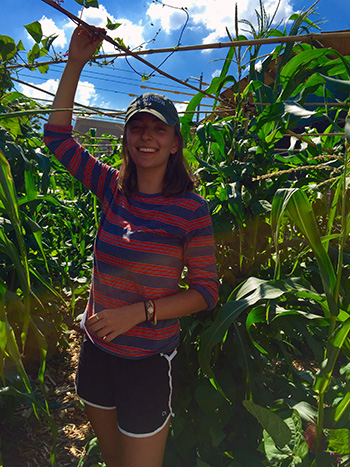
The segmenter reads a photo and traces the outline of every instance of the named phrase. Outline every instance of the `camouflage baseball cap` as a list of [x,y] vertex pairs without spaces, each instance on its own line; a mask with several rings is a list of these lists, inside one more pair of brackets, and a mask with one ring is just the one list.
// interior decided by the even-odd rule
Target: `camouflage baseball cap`
[[139,96],[132,101],[129,106],[126,113],[125,124],[136,114],[142,112],[151,114],[158,118],[165,123],[170,126],[180,125],[178,114],[176,109],[173,103],[170,99],[163,95],[152,93],[146,93]]

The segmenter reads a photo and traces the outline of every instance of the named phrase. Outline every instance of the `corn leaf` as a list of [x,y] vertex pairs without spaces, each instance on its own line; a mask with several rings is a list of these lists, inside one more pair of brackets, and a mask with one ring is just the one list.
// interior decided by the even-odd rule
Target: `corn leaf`
[[6,209],[6,211],[12,221],[17,221],[19,225],[19,214],[17,201],[17,197],[13,180],[9,163],[8,162],[1,150],[0,151],[0,198]]
[[342,80],[330,77],[320,73],[320,75],[326,83],[327,83],[336,89],[343,92],[347,94],[350,94],[350,81],[346,80]]
[[5,317],[6,326],[7,340],[6,346],[6,350],[15,364],[18,372],[21,378],[24,383],[27,390],[30,394],[32,392],[31,385],[29,379],[22,362],[21,355],[19,349],[17,345],[15,334],[10,324]]
[[282,218],[287,206],[289,201],[293,194],[296,189],[291,189],[287,191],[281,192],[277,195],[277,192],[273,199],[270,218],[274,245],[276,250],[276,259],[275,274],[274,278],[279,280],[280,270],[280,265],[279,242],[279,236]]
[[343,397],[338,405],[337,405],[334,416],[334,421],[337,422],[338,422],[347,409],[350,407],[350,389]]
[[[328,218],[327,229],[327,238],[331,234],[332,226],[333,226],[338,204],[342,191],[343,180],[343,176],[341,176],[337,184],[330,210]],[[324,244],[326,251],[328,251],[329,243],[330,238],[328,238]]]
[[350,144],[350,118],[348,117],[345,124],[345,137],[348,144]]
[[350,317],[347,320],[340,324],[333,334],[333,336],[329,339],[327,343],[326,354],[326,359],[322,363],[319,371],[316,376],[316,380],[314,388],[316,392],[320,393],[324,393],[327,389],[329,385],[334,368],[336,362],[340,351],[347,337],[350,330]]
[[25,171],[25,182],[26,194],[29,201],[34,200],[37,198],[37,189],[30,169],[26,170]]
[[245,290],[248,295],[235,301],[229,301],[221,307],[213,324],[203,332],[201,339],[201,345],[199,353],[199,361],[202,369],[209,377],[214,378],[214,374],[210,366],[211,357],[211,353],[214,346],[223,340],[228,329],[239,315],[248,308],[255,305],[261,300],[270,300],[278,298],[289,290],[283,281],[261,281],[257,289],[256,286],[256,279],[252,277],[252,281],[248,280],[250,287],[246,285]]
[[12,241],[7,237],[5,233],[3,228],[0,228],[0,250],[5,254],[10,257],[14,265],[20,282],[21,288],[24,294],[29,295],[30,291],[27,274],[19,253]]
[[0,199],[4,206],[7,214],[14,228],[20,251],[21,260],[25,274],[27,285],[24,289],[23,292],[30,288],[30,284],[29,271],[26,250],[24,238],[22,232],[22,228],[19,215],[19,211],[16,191],[9,164],[3,153],[0,150]]
[[[336,283],[336,277],[334,269],[330,259],[323,245],[315,217],[311,206],[304,192],[299,189],[280,189],[275,193],[275,198],[282,198],[279,200],[273,200],[273,208],[277,211],[271,216],[274,230],[278,227],[279,223],[278,217],[286,212],[295,223],[298,228],[305,237],[310,245],[315,255],[319,267],[321,279],[328,303],[329,309],[332,315],[336,316],[340,312],[334,299],[333,294]],[[275,235],[275,241],[277,241],[276,232]]]

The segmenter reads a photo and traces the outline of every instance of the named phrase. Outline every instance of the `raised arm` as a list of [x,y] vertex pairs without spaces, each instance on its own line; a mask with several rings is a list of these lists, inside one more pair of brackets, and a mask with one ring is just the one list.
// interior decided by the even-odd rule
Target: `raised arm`
[[[102,39],[96,34],[91,35],[89,31],[82,27],[77,27],[72,35],[67,63],[61,79],[53,104],[52,109],[69,109],[50,113],[48,124],[44,125],[44,141],[50,151],[69,171],[72,175],[102,200],[110,184],[115,182],[116,170],[104,164],[90,154],[73,139],[71,130],[72,112],[75,94],[82,69],[91,57]],[[96,27],[96,31],[105,31]]]
[[[92,56],[102,39],[100,36],[92,34],[87,30],[79,25],[73,33],[70,44],[69,51],[68,60],[61,78],[59,86],[51,109],[72,109],[75,95],[81,72],[84,66]],[[72,110],[65,110],[67,111],[51,112],[48,122],[54,125],[71,125],[72,117]]]

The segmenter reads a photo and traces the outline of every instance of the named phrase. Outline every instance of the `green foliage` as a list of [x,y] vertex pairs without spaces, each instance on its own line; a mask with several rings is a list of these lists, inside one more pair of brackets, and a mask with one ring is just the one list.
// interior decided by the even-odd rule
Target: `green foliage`
[[264,449],[266,453],[267,461],[267,465],[274,466],[285,466],[308,465],[305,461],[308,451],[308,446],[304,439],[302,431],[302,424],[300,416],[297,411],[293,411],[293,413],[287,418],[283,420],[278,417],[279,422],[278,427],[282,422],[289,428],[291,436],[286,444],[280,450],[274,439],[265,429],[263,435],[264,437]]
[[28,32],[29,33],[36,43],[40,43],[43,36],[41,25],[38,21],[36,21],[30,24],[24,26]]
[[8,36],[1,35],[0,38],[0,53],[2,61],[3,62],[5,62],[14,58],[17,49],[14,40]]
[[81,5],[86,8],[92,7],[97,8],[99,7],[98,1],[96,0],[74,0],[80,5]]
[[122,23],[112,23],[110,19],[108,17],[107,19],[107,23],[106,28],[110,30],[115,30],[122,25],[120,24]]
[[292,437],[292,433],[287,424],[277,415],[273,412],[263,407],[261,407],[251,401],[244,401],[243,404],[246,409],[257,419],[264,429],[272,439],[276,447],[281,449],[285,447],[290,441]]
[[[213,79],[206,91],[214,96],[212,116],[198,124],[192,117],[204,94],[194,96],[181,120],[186,155],[200,179],[198,190],[209,202],[217,247],[217,267],[221,285],[219,304],[215,310],[182,319],[182,344],[179,350],[180,384],[176,415],[173,419],[164,466],[234,466],[345,465],[349,458],[350,402],[349,338],[350,322],[350,219],[348,162],[350,138],[349,119],[344,123],[349,93],[350,59],[331,49],[316,48],[312,45],[287,42],[265,53],[262,44],[246,47],[233,47],[228,51],[220,76]],[[82,311],[90,280],[93,245],[100,209],[95,197],[68,175],[58,162],[48,157],[41,140],[40,116],[48,111],[17,92],[12,92],[11,74],[3,67],[0,72],[0,372],[3,386],[0,390],[0,412],[9,398],[26,398],[50,425],[54,436],[56,432],[45,403],[39,402],[32,391],[25,360],[35,348],[37,360],[37,374],[44,394],[45,360],[57,345],[64,344],[64,331]],[[314,8],[292,16],[290,29],[272,28],[273,17],[268,17],[261,1],[256,26],[243,20],[255,38],[280,37],[308,32],[319,25],[308,19]],[[27,56],[32,63],[50,50],[55,37],[44,38],[38,22],[24,26],[36,42]],[[0,63],[11,64],[24,46],[5,36],[0,36]],[[101,464],[96,439],[88,443],[86,457]],[[100,140],[90,133],[82,143],[93,153]],[[112,161],[117,168],[120,163],[120,143],[112,141]],[[98,7],[98,1],[76,0],[83,7]],[[113,30],[120,26],[107,19],[107,28]],[[231,95],[221,93],[226,86],[233,86]],[[10,379],[14,367],[20,382]]]
[[[26,400],[30,402],[37,417],[42,418],[49,424],[53,437],[51,463],[55,461],[55,441],[57,428],[50,415],[46,400],[45,369],[47,358],[55,353],[58,345],[65,345],[65,329],[82,310],[83,304],[74,294],[86,295],[90,276],[91,252],[97,224],[89,222],[98,215],[98,206],[93,197],[79,186],[76,190],[62,168],[56,163],[52,165],[49,157],[42,152],[42,130],[37,115],[47,113],[47,109],[39,108],[35,102],[15,91],[7,92],[12,86],[10,75],[3,71],[0,93],[0,322],[0,414],[8,416],[18,402]],[[37,43],[27,57],[31,61],[47,52],[54,38],[43,38],[39,22],[25,26]],[[1,36],[0,50],[3,61],[9,64],[23,47],[20,42],[16,47],[11,39]],[[33,391],[31,382],[34,377],[42,390],[39,396]]]
[[[311,45],[286,44],[277,47],[262,63],[258,71],[255,66],[257,57],[262,54],[259,46],[228,52],[221,76],[214,79],[207,91],[219,93],[223,84],[232,83],[235,92],[225,106],[221,101],[212,108],[218,116],[196,126],[189,114],[182,118],[183,133],[187,143],[186,154],[193,161],[201,178],[200,192],[210,203],[217,246],[218,270],[221,281],[220,303],[212,323],[206,323],[196,339],[201,369],[222,398],[234,405],[241,399],[229,389],[222,374],[224,369],[229,372],[234,358],[241,362],[239,372],[232,373],[242,378],[241,400],[262,426],[261,432],[255,425],[256,449],[266,456],[264,465],[310,465],[315,462],[334,466],[340,456],[344,462],[347,452],[347,431],[337,433],[338,429],[349,430],[349,391],[346,372],[339,379],[336,375],[349,354],[348,326],[349,312],[349,217],[347,162],[348,155],[342,138],[322,137],[315,128],[321,121],[326,133],[343,133],[344,112],[329,103],[348,99],[349,59],[327,49],[314,49]],[[246,87],[242,90],[239,81],[229,75],[229,64],[236,60],[239,70],[249,70]],[[289,34],[298,34],[299,30],[313,25],[304,14],[293,16],[294,22]],[[264,28],[266,17],[260,11],[260,31],[253,31],[257,38],[278,33]],[[314,441],[307,446],[305,440],[308,423],[314,431]],[[202,95],[196,95],[186,109],[193,112],[201,101]],[[266,83],[266,73],[272,68],[277,70],[275,81]],[[244,442],[231,445],[231,456],[235,459]],[[302,368],[312,363],[319,371],[298,370],[300,360]],[[324,99],[324,103],[310,108],[312,101]],[[228,350],[236,339],[241,345]],[[285,426],[289,427],[289,434],[284,437]],[[245,423],[249,415],[240,414]],[[233,386],[239,386],[236,376]],[[241,60],[250,56],[246,64]]]

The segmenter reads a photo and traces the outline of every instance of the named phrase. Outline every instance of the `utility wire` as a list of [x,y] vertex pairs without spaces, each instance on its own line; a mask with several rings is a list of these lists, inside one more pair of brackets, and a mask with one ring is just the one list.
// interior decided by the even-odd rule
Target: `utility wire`
[[[112,89],[108,89],[97,87],[94,84],[94,90],[106,92],[115,93],[126,95],[129,95],[129,92],[126,92]],[[44,77],[40,76],[36,76],[35,79],[42,81],[46,81],[48,80]],[[84,84],[80,82],[79,85],[79,87],[90,88],[91,86]],[[21,74],[21,77],[30,78],[32,77],[28,75]],[[126,85],[130,83],[120,83],[120,84],[125,86]],[[131,86],[138,86],[136,87],[140,86],[136,84],[131,84]],[[107,81],[109,80],[104,80]]]
[[[110,118],[123,118],[126,111],[114,110],[105,109],[101,109],[97,107],[92,107],[88,106],[75,102],[74,101],[74,105],[86,110],[81,110],[80,113],[86,113],[87,110],[91,113],[101,115]],[[51,96],[51,97],[55,97],[55,94],[34,85],[12,77],[12,80],[26,86],[28,86],[36,90]],[[177,112],[180,114],[197,114],[199,111],[181,111],[181,110]],[[129,93],[128,95],[131,97],[136,97],[139,95]],[[177,103],[183,104],[187,105],[187,102],[183,102],[175,101]],[[207,115],[210,112],[201,112],[199,113]],[[75,110],[75,113],[79,113],[79,110]],[[42,99],[40,99],[32,99],[38,101]],[[108,112],[104,111],[107,110]]]
[[[21,80],[11,77],[12,81],[14,81],[20,83],[20,84],[28,86],[34,89],[42,92],[55,98],[55,94],[43,89],[29,83],[24,82]],[[98,111],[95,110],[95,108],[88,106],[75,102],[74,101],[74,105],[75,105],[93,112],[96,113],[104,115],[109,117],[110,115],[104,112]],[[119,111],[119,115],[121,116],[125,114],[125,111]]]
[[[104,81],[117,82],[116,79],[127,79],[129,84],[130,81],[139,83],[141,81],[138,79],[130,79],[129,77],[119,76],[112,73],[100,72],[94,70],[88,69],[83,69],[81,76],[86,77],[84,76],[90,77],[91,74],[94,79],[103,79]],[[62,66],[60,69],[56,69],[53,65],[49,70],[58,73],[62,73]],[[182,88],[182,86],[169,83],[169,87],[180,89]],[[110,68],[109,69],[110,65],[106,65],[106,71],[114,71],[114,68]],[[156,85],[164,85],[164,83],[157,82],[152,80],[152,83]],[[134,73],[130,70],[117,69],[120,71],[130,73]],[[161,75],[157,78],[163,78]],[[109,75],[112,78],[108,78]],[[101,76],[101,78],[98,77]]]
[[[174,93],[180,95],[195,96],[195,94],[186,93],[167,89],[148,87],[149,86],[139,85],[140,89],[147,89],[154,90],[165,93]],[[116,94],[121,94],[130,96],[130,92],[126,92],[108,89],[101,88],[94,85],[93,90]],[[20,82],[24,86],[29,86],[39,91],[47,92],[42,88],[38,87],[29,83],[18,80],[14,80]],[[189,101],[174,101],[172,102],[179,103],[184,105],[188,105]],[[90,88],[90,86],[79,82],[79,87],[86,88]],[[46,78],[39,76],[34,77],[39,80],[46,81]],[[212,105],[208,105],[202,104],[202,106],[212,107]],[[32,76],[26,75],[20,75],[28,78]]]

